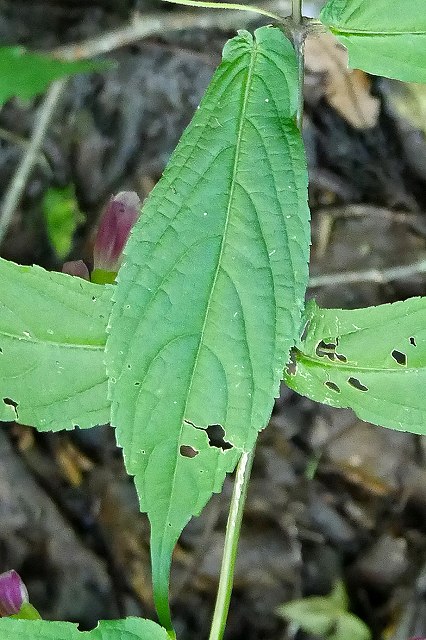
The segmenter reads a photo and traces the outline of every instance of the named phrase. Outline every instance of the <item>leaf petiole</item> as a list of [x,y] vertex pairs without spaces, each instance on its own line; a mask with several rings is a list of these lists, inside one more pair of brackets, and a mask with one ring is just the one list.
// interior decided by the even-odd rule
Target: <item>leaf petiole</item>
[[235,565],[242,520],[254,456],[255,446],[251,451],[243,453],[238,463],[227,523],[223,554],[217,595],[210,633],[209,640],[222,640],[226,624],[232,590]]

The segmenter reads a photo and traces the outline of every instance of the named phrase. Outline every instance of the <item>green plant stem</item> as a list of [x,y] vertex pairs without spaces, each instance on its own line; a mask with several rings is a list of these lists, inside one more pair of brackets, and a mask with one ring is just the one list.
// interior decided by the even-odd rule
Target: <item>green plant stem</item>
[[291,14],[293,22],[297,25],[301,25],[302,23],[302,0],[292,0],[292,14]]
[[299,86],[298,93],[298,103],[296,119],[299,130],[302,131],[304,100],[303,92],[304,82],[304,46],[307,30],[302,14],[302,4],[303,0],[292,0],[292,7],[290,25],[290,29],[298,64],[298,82]]
[[300,131],[302,131],[304,106],[304,75],[305,71],[304,56],[304,48],[306,35],[303,29],[294,32],[293,39],[296,52],[298,67],[298,101],[296,119],[297,125]]
[[209,640],[222,640],[226,624],[232,590],[235,564],[243,514],[254,456],[255,446],[249,453],[243,453],[238,464],[227,523],[223,555],[220,573],[219,584]]

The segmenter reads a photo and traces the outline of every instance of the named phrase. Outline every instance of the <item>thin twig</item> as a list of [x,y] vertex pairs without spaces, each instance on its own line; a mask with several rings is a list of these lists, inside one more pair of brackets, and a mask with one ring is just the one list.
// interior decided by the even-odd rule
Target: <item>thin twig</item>
[[38,158],[43,141],[52,116],[66,85],[66,79],[60,79],[53,83],[50,87],[35,117],[35,124],[31,139],[27,149],[7,190],[0,208],[1,212],[0,223],[0,244],[6,235],[14,213],[21,199],[27,181],[32,169]]
[[[106,32],[92,39],[55,49],[52,54],[62,59],[69,60],[74,60],[90,58],[110,52],[124,46],[138,41],[148,37],[163,35],[170,32],[193,28],[207,29],[216,28],[223,30],[237,29],[245,26],[256,18],[253,13],[236,10],[214,10],[197,12],[193,11],[174,13],[165,15],[160,13],[144,14],[136,17],[132,23],[114,31]],[[262,6],[267,10],[285,16],[290,10],[291,5],[290,0],[271,0]]]
[[372,282],[378,284],[389,282],[395,280],[426,273],[426,259],[411,265],[402,265],[381,270],[377,269],[370,269],[362,271],[355,271],[341,272],[316,276],[311,277],[309,281],[309,288],[315,288],[323,286],[333,286],[341,284],[368,282]]

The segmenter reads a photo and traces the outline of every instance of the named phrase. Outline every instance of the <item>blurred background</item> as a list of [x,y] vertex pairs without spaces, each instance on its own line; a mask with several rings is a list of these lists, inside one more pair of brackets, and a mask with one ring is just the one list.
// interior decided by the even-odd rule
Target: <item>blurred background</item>
[[[329,593],[338,580],[345,582],[351,610],[368,624],[374,640],[403,640],[426,631],[426,441],[421,437],[385,430],[359,421],[351,411],[320,406],[283,388],[268,429],[261,434],[247,503],[226,639],[231,640],[315,640],[277,614],[277,607],[288,600]],[[64,261],[83,258],[90,265],[97,220],[112,194],[134,189],[143,201],[160,176],[170,155],[196,107],[220,59],[223,43],[240,28],[252,28],[268,22],[253,14],[200,9],[196,12],[149,0],[0,0],[0,45],[23,45],[36,52],[66,52],[70,59],[92,49],[114,63],[106,70],[72,77],[62,86],[18,203],[1,237],[0,256],[14,261],[60,271]],[[304,136],[309,167],[313,238],[310,294],[321,306],[355,308],[426,294],[426,275],[414,266],[426,258],[426,85],[405,84],[348,70],[345,50],[325,33],[307,39],[306,58]],[[26,582],[32,602],[45,618],[78,621],[81,629],[93,629],[98,619],[137,615],[154,618],[150,580],[148,522],[139,512],[136,495],[109,427],[47,435],[15,423],[0,429],[0,572],[14,567]],[[202,515],[187,526],[175,551],[172,579],[172,607],[180,640],[207,639],[217,584],[232,478],[225,482],[223,497],[214,496]],[[6,199],[41,113],[44,97],[8,100],[0,109],[0,198]],[[271,0],[264,5],[285,16],[290,8],[287,0]],[[305,1],[305,15],[317,16],[324,1]]]

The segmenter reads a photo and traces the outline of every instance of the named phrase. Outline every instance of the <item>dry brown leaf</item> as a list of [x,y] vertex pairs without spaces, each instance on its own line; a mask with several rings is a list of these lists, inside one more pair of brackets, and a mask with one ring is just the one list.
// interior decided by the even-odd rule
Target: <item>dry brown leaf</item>
[[377,123],[380,107],[379,100],[370,94],[371,82],[369,78],[363,71],[348,69],[348,57],[346,49],[340,45],[331,34],[325,33],[317,35],[312,35],[307,38],[305,49],[305,64],[308,71],[326,74],[324,86],[324,93],[330,105],[352,125],[357,128],[371,128]]

